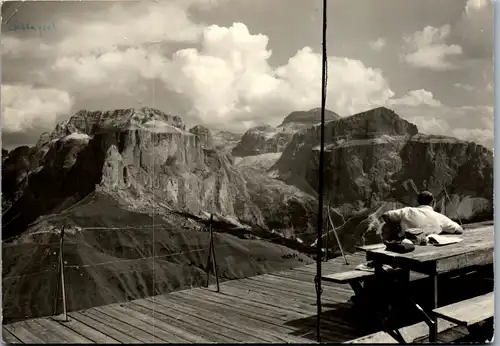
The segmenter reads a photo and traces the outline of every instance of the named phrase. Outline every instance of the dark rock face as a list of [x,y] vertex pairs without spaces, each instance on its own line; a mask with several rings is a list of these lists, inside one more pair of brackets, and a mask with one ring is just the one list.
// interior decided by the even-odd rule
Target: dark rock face
[[197,125],[192,128],[188,131],[199,137],[200,140],[202,145],[207,148],[213,148],[214,146],[213,138],[210,130],[207,128],[200,125]]
[[26,146],[21,146],[6,154],[7,151],[2,150],[2,209],[3,213],[11,206],[13,202],[19,198],[27,184],[27,178],[28,174],[39,166],[41,161],[41,156],[37,149]]
[[[26,160],[31,159],[32,166],[27,169],[23,165],[22,174],[17,177],[19,181],[14,192],[2,197],[2,203],[11,207],[3,210],[3,218],[7,222],[2,226],[4,239],[21,233],[28,225],[41,215],[59,212],[75,203],[95,189],[96,184],[99,184],[105,155],[100,151],[101,139],[99,135],[90,145],[88,140],[78,140],[66,139],[55,142],[46,150],[31,148],[29,154],[18,159],[16,163],[22,162],[26,164]],[[15,164],[10,164],[11,157],[2,166],[7,167],[16,167]],[[7,181],[1,181],[8,186],[11,179]]]
[[[276,128],[266,125],[257,126],[248,130],[242,137],[240,142],[236,145],[232,151],[232,155],[241,157],[272,153],[278,153],[283,151],[291,141],[296,132],[306,129],[321,121],[321,109],[313,109],[308,111],[301,111],[293,112],[284,119],[281,125]],[[330,121],[341,118],[335,113],[326,109],[325,114],[325,121]]]
[[268,153],[279,152],[283,151],[293,136],[296,131],[286,128],[274,128],[268,125],[264,125],[255,127],[246,131],[241,140],[234,148],[232,151],[232,156],[250,156]]
[[[417,192],[424,189],[430,190],[435,195],[439,209],[450,217],[471,220],[492,218],[493,164],[492,152],[482,146],[452,138],[419,134],[416,126],[402,119],[392,111],[385,108],[380,108],[327,123],[325,127],[326,142],[325,149],[325,177],[326,199],[336,206],[348,205],[357,206],[358,210],[365,208],[375,208],[384,203],[402,203],[408,205],[415,205]],[[296,134],[290,144],[272,169],[283,181],[294,185],[315,196],[317,190],[319,153],[320,127],[316,126],[306,131]]]
[[[123,200],[137,211],[165,209],[201,216],[214,212],[248,224],[266,228],[266,217],[250,195],[255,192],[250,188],[241,172],[231,163],[230,159],[213,148],[211,135],[208,129],[198,126],[187,132],[181,120],[154,110],[141,109],[137,110],[120,110],[114,112],[79,112],[68,121],[58,126],[48,141],[43,139],[39,147],[17,149],[24,154],[16,161],[17,165],[6,162],[12,171],[12,179],[20,179],[15,193],[7,194],[4,203],[12,206],[4,215],[4,237],[9,237],[21,232],[38,217],[45,214],[59,212],[95,190]],[[293,195],[299,189],[283,187],[283,194]],[[25,162],[27,154],[39,159],[33,163]],[[289,227],[285,222],[281,227]]]

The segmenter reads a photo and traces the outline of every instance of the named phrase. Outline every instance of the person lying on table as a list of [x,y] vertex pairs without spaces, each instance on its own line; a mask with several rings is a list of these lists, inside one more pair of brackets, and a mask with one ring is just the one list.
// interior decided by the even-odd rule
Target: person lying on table
[[406,207],[389,211],[383,214],[382,217],[386,224],[392,230],[391,239],[393,237],[414,239],[420,242],[424,241],[425,237],[431,234],[438,234],[442,233],[451,234],[463,234],[463,228],[458,224],[443,214],[437,212],[433,210],[434,198],[431,192],[427,191],[421,191],[418,196],[417,200],[419,205],[418,207]]

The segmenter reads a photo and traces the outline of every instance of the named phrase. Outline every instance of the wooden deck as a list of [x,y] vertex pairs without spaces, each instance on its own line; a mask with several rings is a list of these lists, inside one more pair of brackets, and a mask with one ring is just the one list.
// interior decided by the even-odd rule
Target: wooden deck
[[[63,322],[60,317],[48,317],[18,322],[3,326],[3,341],[9,343],[202,343],[316,343],[316,295],[313,281],[317,266],[313,264],[289,270],[221,283],[219,294],[214,287],[189,289],[163,295],[69,313],[69,322]],[[352,326],[348,300],[354,294],[349,286],[323,282],[322,342],[344,342],[368,334]],[[323,263],[323,273],[337,272],[352,268],[365,260],[365,253],[348,255],[349,265],[344,265],[342,257]]]
[[[69,313],[69,322],[63,322],[61,316],[40,318],[3,325],[3,342],[8,343],[83,343],[234,343],[316,343],[316,327],[317,313],[314,280],[316,272],[316,263],[302,267],[221,283],[220,292],[216,292],[215,285],[205,288],[188,289],[149,298],[114,304]],[[322,343],[341,343],[377,332],[369,323],[359,323],[360,317],[352,307],[349,299],[354,293],[349,286],[323,281],[321,328]],[[359,264],[366,261],[365,252],[347,255],[349,265],[345,265],[342,257],[322,263],[322,274],[352,270]],[[440,335],[438,341],[449,342],[468,333],[450,329],[451,334]],[[425,343],[428,339],[424,337],[414,341]],[[416,328],[426,330],[420,334],[425,335],[427,329],[426,325]],[[368,315],[368,322],[373,322]]]

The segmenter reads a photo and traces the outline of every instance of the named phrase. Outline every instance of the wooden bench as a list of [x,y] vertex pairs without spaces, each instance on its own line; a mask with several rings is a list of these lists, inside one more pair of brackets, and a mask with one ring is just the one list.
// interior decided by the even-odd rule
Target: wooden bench
[[454,323],[467,327],[483,321],[494,316],[494,293],[493,292],[479,296],[463,301],[459,302],[435,309],[433,311],[436,316]]
[[343,272],[325,275],[321,277],[322,280],[342,284],[350,284],[356,295],[360,294],[363,288],[361,284],[364,280],[375,275],[374,272],[358,270],[353,270],[349,271]]
[[[354,344],[363,343],[389,344],[406,343],[411,343],[420,338],[427,336],[429,333],[429,326],[424,322],[420,322],[413,325],[407,326],[394,331],[387,332],[383,331],[378,332],[352,340],[345,342],[346,343],[356,343]],[[440,319],[438,322],[438,334],[457,326],[456,324]]]
[[362,251],[365,252],[372,250],[381,249],[385,248],[386,246],[386,245],[382,243],[377,243],[379,244],[375,244],[360,246],[356,246],[357,249]]
[[433,313],[440,318],[465,327],[470,331],[468,332],[480,341],[483,342],[492,338],[492,327],[480,325],[484,322],[494,317],[494,293],[493,292],[479,296],[432,310]]

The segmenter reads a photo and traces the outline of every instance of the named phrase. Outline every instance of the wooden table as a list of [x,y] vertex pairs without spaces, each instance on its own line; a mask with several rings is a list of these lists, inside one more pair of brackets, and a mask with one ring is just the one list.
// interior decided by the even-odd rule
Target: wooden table
[[[367,255],[367,260],[374,261],[376,268],[380,268],[383,264],[387,264],[395,268],[400,268],[404,270],[417,272],[429,275],[432,282],[433,309],[438,308],[438,285],[437,276],[442,273],[453,271],[474,266],[483,266],[493,263],[494,235],[494,225],[481,227],[476,229],[466,229],[464,233],[460,236],[463,240],[458,243],[441,246],[435,246],[431,245],[423,246],[416,246],[414,251],[404,254],[387,251],[383,248],[372,247],[366,249]],[[437,329],[437,319],[433,315],[434,325],[430,329],[430,338],[431,342],[436,341]]]

